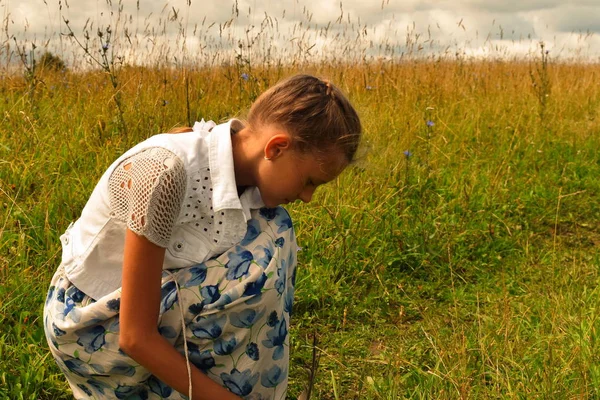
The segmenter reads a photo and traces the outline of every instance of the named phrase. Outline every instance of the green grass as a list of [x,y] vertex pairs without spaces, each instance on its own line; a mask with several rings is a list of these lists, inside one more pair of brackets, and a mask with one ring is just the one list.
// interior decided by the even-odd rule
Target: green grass
[[[313,64],[302,70],[332,78],[350,97],[362,117],[365,133],[362,157],[335,182],[319,190],[312,204],[291,206],[301,248],[291,335],[290,399],[297,397],[306,385],[316,334],[320,360],[312,399],[442,399],[491,398],[600,399],[600,202],[600,88],[596,84],[600,66],[550,63],[548,69],[550,90],[543,114],[530,74],[536,66],[517,62],[432,62],[406,61],[401,63]],[[46,347],[41,320],[42,305],[51,275],[60,261],[58,236],[79,213],[104,169],[124,150],[144,138],[186,122],[185,73],[188,78],[192,117],[220,120],[247,108],[256,94],[293,69],[255,67],[249,82],[240,80],[238,67],[184,70],[127,68],[120,71],[120,93],[128,135],[124,135],[113,99],[115,93],[106,76],[98,73],[41,74],[35,88],[20,76],[8,74],[0,83],[1,134],[0,155],[0,398],[47,399],[68,398],[69,392]]]

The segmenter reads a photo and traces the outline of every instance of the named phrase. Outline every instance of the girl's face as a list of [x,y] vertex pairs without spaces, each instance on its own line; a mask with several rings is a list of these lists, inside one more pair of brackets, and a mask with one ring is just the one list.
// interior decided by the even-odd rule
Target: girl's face
[[258,185],[263,201],[268,208],[300,200],[306,203],[310,202],[317,187],[334,179],[340,174],[347,165],[344,155],[339,152],[302,153],[290,147],[279,147],[277,152],[268,160],[264,160],[259,170]]

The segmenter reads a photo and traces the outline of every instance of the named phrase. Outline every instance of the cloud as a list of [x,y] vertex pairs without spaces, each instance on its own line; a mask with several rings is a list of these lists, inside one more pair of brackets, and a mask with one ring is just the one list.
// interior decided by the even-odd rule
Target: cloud
[[186,42],[189,47],[233,51],[239,41],[247,44],[255,38],[265,41],[270,40],[273,48],[285,55],[303,52],[307,54],[340,52],[350,50],[365,51],[364,47],[390,46],[401,52],[406,50],[407,39],[424,51],[462,51],[473,54],[481,54],[496,48],[509,48],[518,53],[530,52],[542,39],[548,43],[556,41],[555,46],[575,46],[575,52],[585,48],[588,54],[600,54],[598,41],[587,38],[585,42],[569,36],[571,32],[600,32],[600,2],[596,0],[509,0],[499,1],[477,0],[345,0],[329,0],[296,0],[289,2],[274,0],[203,1],[193,0],[189,8],[187,0],[144,0],[138,10],[134,1],[124,1],[120,11],[119,4],[86,0],[71,0],[59,9],[57,1],[26,0],[10,3],[11,26],[9,31],[21,40],[50,39],[50,43],[58,43],[66,29],[62,19],[68,19],[75,34],[81,37],[84,24],[88,21],[94,26],[89,33],[96,39],[96,29],[110,27],[115,31],[128,31],[134,45],[149,54],[173,45],[169,53],[171,57],[182,47],[184,30],[188,36]]

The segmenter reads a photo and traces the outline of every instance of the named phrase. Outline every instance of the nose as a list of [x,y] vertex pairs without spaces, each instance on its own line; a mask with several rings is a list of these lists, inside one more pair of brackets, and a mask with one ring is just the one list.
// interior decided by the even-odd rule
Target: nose
[[309,203],[311,200],[315,191],[315,188],[313,187],[306,187],[298,196],[301,201],[305,203]]

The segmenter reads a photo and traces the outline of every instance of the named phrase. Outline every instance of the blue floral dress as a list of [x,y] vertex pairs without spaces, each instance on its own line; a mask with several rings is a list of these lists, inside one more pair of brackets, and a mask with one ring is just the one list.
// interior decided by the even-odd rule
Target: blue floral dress
[[[244,399],[283,399],[286,395],[289,364],[289,326],[294,290],[297,245],[291,219],[283,208],[253,210],[244,240],[220,256],[204,263],[163,273],[158,331],[180,352],[184,354],[184,339],[187,343],[189,360],[209,377]],[[63,269],[59,267],[52,280],[44,308],[44,322],[47,339],[52,353],[67,378],[76,399],[154,399],[158,398],[177,399],[187,398],[162,382],[119,349],[119,321],[120,289],[99,299],[91,299],[66,279]],[[181,308],[184,314],[185,330],[182,330]]]

